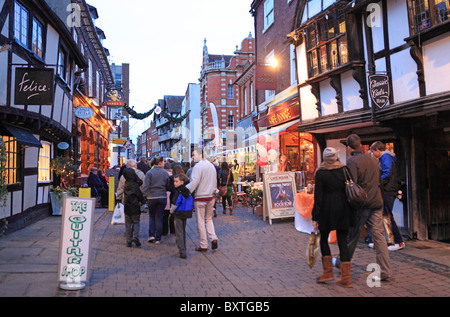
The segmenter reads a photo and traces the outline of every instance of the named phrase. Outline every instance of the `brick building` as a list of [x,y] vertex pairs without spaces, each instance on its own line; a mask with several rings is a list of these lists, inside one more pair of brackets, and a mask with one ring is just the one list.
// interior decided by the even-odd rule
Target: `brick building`
[[219,55],[209,54],[205,39],[203,50],[203,58],[200,81],[200,94],[203,143],[209,154],[221,157],[225,151],[235,149],[236,143],[235,138],[236,120],[238,113],[238,88],[233,84],[243,70],[243,66],[254,59],[254,40],[251,34],[243,40],[240,49],[236,48],[234,55]]

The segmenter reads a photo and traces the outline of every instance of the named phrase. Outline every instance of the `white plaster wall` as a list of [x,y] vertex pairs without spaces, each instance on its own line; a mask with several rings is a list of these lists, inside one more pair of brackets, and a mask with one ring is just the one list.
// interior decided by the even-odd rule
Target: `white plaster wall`
[[317,101],[314,95],[312,94],[311,90],[311,86],[305,86],[300,89],[301,101],[302,120],[314,119],[318,117],[318,112],[316,107],[316,103]]
[[330,86],[330,81],[328,78],[327,80],[320,82],[320,95],[322,111],[322,115],[326,115],[335,114],[338,112],[336,96],[336,92],[334,88]]
[[364,104],[363,105],[363,101],[359,96],[359,89],[360,89],[359,85],[353,77],[350,71],[341,74],[342,98],[343,107],[344,111],[359,109],[363,108]]
[[419,88],[416,71],[417,71],[417,66],[410,54],[409,49],[398,52],[398,53],[391,55],[391,63],[392,85],[393,85],[392,90],[394,98],[394,103],[397,103],[413,99],[420,97]]
[[427,95],[448,91],[450,90],[450,33],[447,32],[423,44],[424,68],[426,87],[426,91]]
[[388,0],[387,3],[388,27],[389,43],[391,49],[405,44],[404,38],[409,37],[409,29],[408,14],[407,1],[401,0]]
[[24,188],[26,189],[26,193],[24,196],[24,206],[23,210],[27,210],[27,209],[35,206],[36,204],[37,187],[38,175],[31,175],[33,176],[28,176],[24,177]]

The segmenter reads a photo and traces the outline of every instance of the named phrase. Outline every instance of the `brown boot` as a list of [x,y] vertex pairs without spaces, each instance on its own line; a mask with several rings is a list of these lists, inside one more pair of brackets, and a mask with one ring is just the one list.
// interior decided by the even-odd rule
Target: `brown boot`
[[229,215],[232,216],[233,214],[233,207],[229,207],[230,212]]
[[347,288],[352,287],[351,278],[351,262],[342,262],[340,263],[341,275],[341,279],[337,280],[336,283],[341,286]]
[[322,259],[323,270],[323,274],[317,278],[317,282],[320,283],[322,283],[326,281],[330,281],[334,280],[334,278],[332,270],[332,257],[330,256],[323,256]]

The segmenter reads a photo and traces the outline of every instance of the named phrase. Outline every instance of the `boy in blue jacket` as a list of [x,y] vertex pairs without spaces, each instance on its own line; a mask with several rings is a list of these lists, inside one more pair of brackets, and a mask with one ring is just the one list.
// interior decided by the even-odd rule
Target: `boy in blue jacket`
[[174,175],[174,185],[175,189],[173,197],[171,203],[171,209],[170,211],[171,215],[175,217],[175,228],[176,240],[177,246],[179,250],[180,257],[184,259],[186,258],[186,227],[187,219],[192,217],[192,213],[194,206],[194,201],[189,189],[186,188],[186,184],[189,180],[186,175]]

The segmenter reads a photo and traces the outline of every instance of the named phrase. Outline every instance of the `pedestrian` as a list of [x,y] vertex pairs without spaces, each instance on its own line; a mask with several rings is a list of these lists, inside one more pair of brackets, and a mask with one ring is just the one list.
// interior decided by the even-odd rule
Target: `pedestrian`
[[222,199],[223,214],[226,214],[226,206],[228,201],[229,212],[230,216],[233,215],[233,205],[232,201],[233,189],[233,179],[231,170],[227,162],[223,162],[221,165],[221,168],[219,172],[219,182],[220,186],[225,187],[227,187],[227,191],[226,195],[221,197]]
[[192,174],[192,171],[195,166],[198,163],[196,162],[192,162],[190,166],[186,172],[186,176],[189,178],[191,178]]
[[88,185],[91,189],[91,195],[92,197],[96,197],[100,200],[99,201],[101,207],[106,207],[108,203],[108,192],[98,175],[98,170],[95,166],[90,169],[90,173],[88,177],[87,183]]
[[194,203],[193,198],[190,192],[186,187],[186,185],[189,181],[189,178],[183,173],[174,175],[174,185],[175,189],[171,201],[171,208],[170,212],[172,216],[175,220],[175,228],[176,240],[177,246],[179,250],[179,256],[185,259],[187,255],[186,252],[186,227],[187,219],[192,218],[192,212],[194,207]]
[[213,250],[218,248],[218,238],[215,232],[214,224],[212,219],[213,213],[213,209],[215,202],[215,197],[217,194],[217,175],[216,170],[211,162],[210,162],[201,154],[198,151],[194,150],[192,154],[193,161],[197,163],[193,169],[190,183],[186,186],[190,191],[191,193],[195,191],[195,195],[194,204],[197,215],[197,227],[199,235],[200,245],[194,249],[197,251],[204,252],[208,250],[208,246],[207,237],[211,242],[211,247]]
[[[320,231],[320,247],[322,258],[323,274],[317,278],[317,282],[322,283],[322,282],[334,280],[332,269],[332,258],[330,248],[328,242],[328,238],[331,231],[336,230],[337,240],[340,253],[342,274],[340,279],[336,282],[339,286],[347,287],[351,287],[350,257],[347,244],[347,237],[349,228],[355,225],[354,213],[350,207],[345,194],[345,176],[344,171],[345,165],[339,161],[336,149],[329,147],[324,150],[322,163],[316,172],[315,178],[314,205],[312,213],[313,226]],[[344,269],[347,265],[349,269]]]
[[149,212],[149,237],[147,242],[151,243],[160,244],[162,235],[164,211],[165,208],[170,209],[169,190],[169,174],[163,169],[164,165],[164,161],[163,157],[158,157],[154,159],[155,166],[146,173],[143,188],[143,193],[146,198]]
[[[395,221],[392,211],[395,200],[400,193],[399,191],[400,185],[398,179],[396,165],[396,158],[395,154],[389,151],[386,147],[384,143],[380,141],[376,141],[371,145],[370,149],[374,157],[379,160],[378,164],[381,171],[382,189],[382,194],[384,206],[383,209],[383,217],[384,223],[388,237],[388,250],[393,251],[403,249],[405,246],[402,236]],[[373,243],[369,235],[368,243],[369,241],[369,246],[373,247]]]
[[[143,183],[145,179],[145,175],[142,171],[137,168],[137,164],[135,160],[131,159],[127,161],[125,169],[126,168],[132,168],[138,177],[142,182],[141,186],[140,187],[141,193],[143,189]],[[116,200],[122,200],[123,203],[123,196],[125,185],[126,180],[122,171],[122,175],[119,180],[116,195]]]
[[[356,211],[356,225],[350,229],[347,239],[350,258],[352,258],[363,226],[366,225],[372,236],[373,241],[376,254],[376,262],[380,267],[380,276],[376,277],[382,280],[387,280],[391,274],[390,261],[386,241],[384,235],[384,228],[382,216],[383,203],[380,186],[381,176],[376,159],[370,155],[364,153],[359,135],[352,134],[347,137],[347,145],[351,151],[351,156],[347,161],[347,166],[354,182],[364,188],[368,196],[365,205],[360,209]],[[343,269],[350,272],[350,262],[340,262],[339,257],[336,261],[336,266],[343,265]]]
[[141,246],[139,238],[140,224],[141,204],[145,204],[145,199],[141,191],[140,187],[143,182],[138,176],[133,168],[125,168],[123,171],[123,176],[125,179],[125,183],[123,192],[124,196],[125,229],[126,241],[127,247],[131,247],[133,242],[137,247]]
[[[165,207],[164,213],[163,224],[163,228],[162,235],[165,236],[169,233],[174,234],[175,234],[175,227],[174,218],[170,216],[170,205],[169,205]],[[168,162],[167,161],[164,165],[164,169],[166,170],[169,175],[169,188],[168,188],[170,193],[169,200],[171,201],[175,187],[174,186],[174,176],[172,168],[172,165]]]
[[145,156],[140,158],[140,162],[137,164],[137,168],[143,172],[145,175],[147,172],[150,168],[147,162],[147,156],[146,158]]

